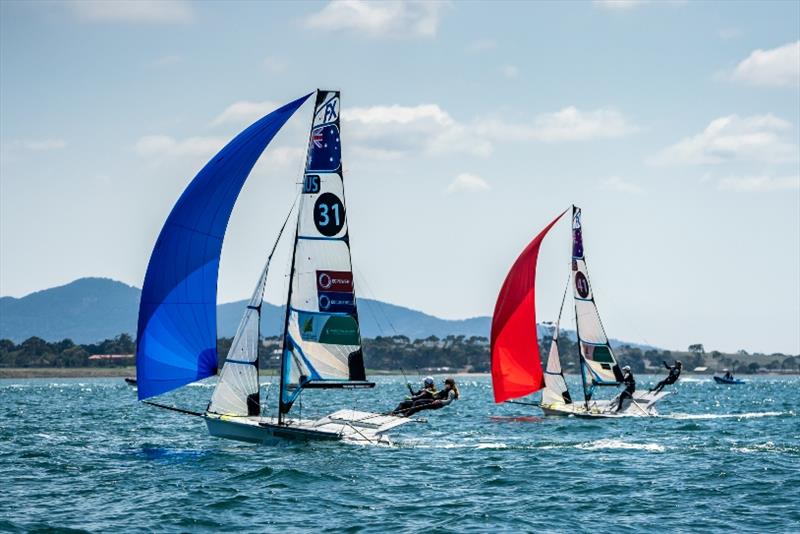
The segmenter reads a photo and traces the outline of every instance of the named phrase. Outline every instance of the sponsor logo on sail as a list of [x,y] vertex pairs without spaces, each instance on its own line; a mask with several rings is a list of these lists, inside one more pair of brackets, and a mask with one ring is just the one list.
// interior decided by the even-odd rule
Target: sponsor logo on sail
[[338,313],[353,313],[355,310],[355,299],[353,293],[331,292],[319,292],[318,301],[319,310],[323,312]]
[[353,284],[353,277],[352,272],[344,271],[316,270],[317,282],[317,287],[318,291],[331,292],[348,292],[352,293],[354,289]]

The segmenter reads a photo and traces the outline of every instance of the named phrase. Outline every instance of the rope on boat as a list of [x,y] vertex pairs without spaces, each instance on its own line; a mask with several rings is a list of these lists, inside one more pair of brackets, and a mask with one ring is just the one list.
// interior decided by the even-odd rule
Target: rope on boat
[[204,417],[204,413],[196,412],[172,406],[164,405],[157,403],[145,400],[140,402],[163,409],[169,410],[188,415],[200,417]]

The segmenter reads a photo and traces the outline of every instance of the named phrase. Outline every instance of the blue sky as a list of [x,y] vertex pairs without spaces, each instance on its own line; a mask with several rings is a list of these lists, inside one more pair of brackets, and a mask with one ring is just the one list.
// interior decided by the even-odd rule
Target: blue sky
[[[491,314],[503,277],[524,245],[555,215],[574,202],[583,208],[586,254],[601,315],[610,336],[680,349],[700,341],[709,349],[800,353],[800,5],[796,2],[719,3],[669,2],[467,3],[363,2],[3,2],[0,8],[0,294],[18,296],[85,276],[108,276],[140,287],[155,238],[174,201],[196,172],[228,139],[261,115],[317,87],[342,89],[344,168],[358,293],[452,319]],[[279,135],[257,166],[235,208],[223,252],[219,293],[221,302],[247,298],[299,182],[311,109],[306,105]],[[538,301],[541,319],[554,319],[567,276],[569,241],[567,222],[555,228],[541,254]],[[281,248],[267,298],[279,303],[285,294],[286,245]]]

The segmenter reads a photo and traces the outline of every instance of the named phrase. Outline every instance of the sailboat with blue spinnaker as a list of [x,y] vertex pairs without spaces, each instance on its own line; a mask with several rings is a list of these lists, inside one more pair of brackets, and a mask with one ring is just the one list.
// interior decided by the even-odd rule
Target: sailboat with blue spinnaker
[[[349,440],[374,443],[387,441],[385,433],[410,419],[346,408],[314,420],[290,417],[292,407],[304,390],[373,388],[375,384],[366,379],[352,269],[341,157],[339,91],[316,91],[313,117],[302,184],[297,205],[290,278],[283,335],[276,415],[265,415],[260,396],[258,347],[260,343],[261,307],[272,257],[290,217],[283,224],[243,315],[205,413],[176,410],[205,418],[210,435],[249,442],[270,443],[284,439]],[[306,95],[270,113],[243,131],[206,164],[181,195],[161,231],[153,251],[144,282],[139,313],[136,362],[139,400],[171,409],[175,408],[145,400],[217,374],[216,292],[220,255],[227,223],[240,190],[262,152],[285,123],[312,94]]]

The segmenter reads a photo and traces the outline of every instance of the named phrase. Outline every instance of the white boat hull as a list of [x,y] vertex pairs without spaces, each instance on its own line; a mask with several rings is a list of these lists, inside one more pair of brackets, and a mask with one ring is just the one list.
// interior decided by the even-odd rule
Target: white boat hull
[[648,417],[657,415],[654,405],[672,392],[661,392],[657,393],[643,392],[635,392],[633,402],[626,401],[622,410],[617,412],[618,399],[589,401],[588,407],[583,403],[576,403],[566,404],[562,403],[540,404],[540,407],[546,416],[571,416],[587,418],[641,417]]
[[313,441],[346,441],[367,444],[389,444],[391,440],[384,434],[389,430],[411,421],[407,418],[350,410],[342,410],[316,420],[302,419],[286,419],[280,426],[276,417],[246,417],[219,415],[208,413],[204,416],[211,436],[259,444],[276,444],[286,440]]

